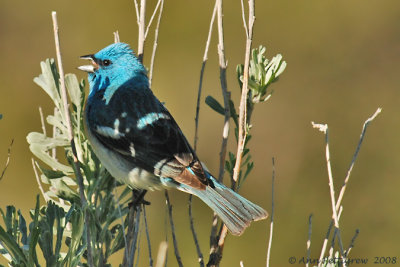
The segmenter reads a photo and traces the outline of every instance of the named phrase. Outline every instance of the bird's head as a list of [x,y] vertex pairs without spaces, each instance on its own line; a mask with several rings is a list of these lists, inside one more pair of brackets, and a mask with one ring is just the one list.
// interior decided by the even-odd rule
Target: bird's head
[[105,89],[111,85],[118,87],[132,80],[137,83],[148,83],[146,70],[135,55],[129,45],[124,43],[114,43],[104,48],[97,53],[81,56],[81,59],[89,59],[93,63],[90,65],[84,65],[77,68],[88,73],[88,78],[90,85],[90,92]]

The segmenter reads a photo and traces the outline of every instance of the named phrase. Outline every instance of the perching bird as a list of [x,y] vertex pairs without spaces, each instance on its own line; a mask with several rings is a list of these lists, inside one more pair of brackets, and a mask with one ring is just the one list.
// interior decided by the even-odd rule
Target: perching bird
[[94,54],[84,56],[80,58],[92,60],[92,65],[79,66],[79,69],[88,72],[90,91],[85,108],[84,118],[88,138],[93,150],[104,166],[114,178],[134,189],[143,189],[150,190],[168,188],[174,188],[197,196],[209,206],[220,217],[232,234],[241,235],[250,222],[266,218],[268,214],[265,210],[249,201],[217,181],[203,166],[192,148],[172,116],[165,107],[153,94],[150,88],[146,70],[127,44],[123,43],[115,43]]

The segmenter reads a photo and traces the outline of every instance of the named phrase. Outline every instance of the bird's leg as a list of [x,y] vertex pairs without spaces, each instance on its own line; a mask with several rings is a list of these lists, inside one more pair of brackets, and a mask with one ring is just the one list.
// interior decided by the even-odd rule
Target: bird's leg
[[132,200],[128,205],[129,208],[138,206],[138,205],[142,204],[146,205],[150,205],[151,203],[145,200],[144,201],[144,197],[147,192],[147,190],[132,190],[133,196]]

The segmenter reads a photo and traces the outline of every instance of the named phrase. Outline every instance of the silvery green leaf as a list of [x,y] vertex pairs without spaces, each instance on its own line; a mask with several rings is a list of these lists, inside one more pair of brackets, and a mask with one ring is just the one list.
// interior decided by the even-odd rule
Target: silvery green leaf
[[58,82],[59,78],[55,68],[55,64],[54,59],[46,59],[46,61],[40,63],[42,71],[42,73],[38,77],[34,78],[34,82],[40,86],[50,97],[56,105],[59,108],[60,98],[58,87]]
[[267,85],[271,83],[271,80],[272,82],[274,72],[272,67],[268,69],[265,76],[265,80]]
[[42,183],[46,184],[50,184],[50,179],[48,178],[43,174],[41,176],[40,174],[40,179]]
[[54,126],[58,128],[63,133],[67,133],[67,129],[65,125],[63,124],[61,120],[62,120],[61,117],[50,115],[48,116],[47,116],[46,120],[49,124]]
[[51,167],[55,169],[59,170],[65,173],[73,173],[73,169],[69,166],[60,163],[55,159],[45,152],[45,150],[43,146],[35,144],[31,144],[29,148],[34,155],[40,159],[45,163]]
[[29,144],[33,144],[45,147],[46,151],[47,150],[57,147],[63,146],[67,146],[70,144],[68,140],[64,138],[60,137],[48,137],[41,133],[36,132],[32,132],[28,134],[27,139],[27,140]]
[[75,75],[73,74],[69,74],[65,75],[65,82],[68,93],[72,102],[76,107],[80,107],[81,103],[81,93],[79,83]]
[[285,69],[287,64],[286,61],[281,61],[281,62],[275,75],[277,78]]

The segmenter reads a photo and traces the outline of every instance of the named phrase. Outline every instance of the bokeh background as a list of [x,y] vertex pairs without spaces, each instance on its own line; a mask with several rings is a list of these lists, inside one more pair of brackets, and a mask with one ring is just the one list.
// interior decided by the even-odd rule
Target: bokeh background
[[[340,188],[358,141],[363,122],[379,107],[383,108],[382,114],[370,125],[343,201],[344,209],[341,220],[342,238],[346,247],[357,228],[361,230],[351,254],[353,258],[368,258],[371,266],[375,257],[399,256],[400,195],[399,86],[400,17],[400,2],[396,0],[317,1],[257,0],[256,5],[256,20],[253,46],[266,45],[268,58],[280,52],[289,65],[277,83],[273,85],[274,94],[268,102],[257,105],[253,118],[252,140],[250,146],[255,164],[254,170],[241,190],[242,194],[269,210],[271,206],[271,158],[276,157],[275,216],[275,228],[271,260],[272,266],[289,266],[288,260],[292,255],[298,259],[306,255],[306,243],[308,231],[308,216],[313,213],[312,254],[316,258],[319,254],[331,214],[323,135],[311,127],[311,121],[328,123],[330,128],[331,152],[336,191]],[[8,145],[14,139],[11,162],[6,174],[0,184],[0,208],[12,203],[28,217],[28,210],[34,207],[35,195],[39,192],[30,163],[31,157],[25,137],[30,131],[41,131],[38,107],[42,106],[45,114],[52,113],[51,99],[31,80],[40,73],[39,62],[55,55],[50,11],[57,11],[58,15],[65,72],[74,72],[82,79],[86,76],[75,69],[81,62],[79,56],[96,51],[113,42],[112,32],[118,30],[122,41],[130,43],[134,49],[137,45],[137,28],[133,1],[40,1],[2,0],[0,4],[0,111],[4,116],[0,123],[0,166],[6,162]],[[200,69],[214,1],[165,1],[154,73],[153,91],[167,106],[191,142],[193,141],[195,108]],[[221,100],[215,30],[205,73],[199,132],[198,155],[217,174],[223,118],[204,104],[204,97],[209,94]],[[265,264],[269,222],[256,222],[240,237],[228,237],[221,266],[238,266],[241,259],[246,266],[261,266]],[[224,1],[225,44],[228,63],[228,88],[232,93],[233,100],[238,104],[239,90],[235,74],[236,65],[244,61],[245,40],[239,1]],[[197,266],[196,254],[189,230],[187,211],[187,195],[174,191],[172,198],[179,245],[185,266]],[[153,203],[148,210],[151,237],[155,253],[165,234],[165,201],[161,191],[146,196]],[[194,200],[195,220],[203,252],[207,256],[211,213],[199,200]],[[151,30],[145,52],[145,64],[149,66],[153,35]],[[147,254],[143,248],[141,265],[146,266]],[[169,267],[177,264],[170,252]],[[155,1],[148,1],[150,10]],[[230,150],[236,149],[231,141]]]

